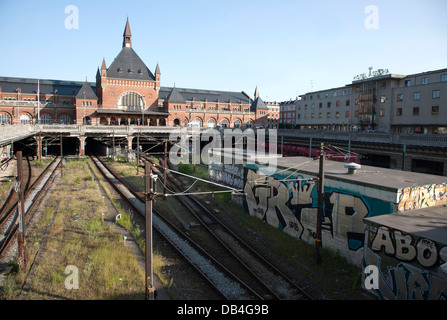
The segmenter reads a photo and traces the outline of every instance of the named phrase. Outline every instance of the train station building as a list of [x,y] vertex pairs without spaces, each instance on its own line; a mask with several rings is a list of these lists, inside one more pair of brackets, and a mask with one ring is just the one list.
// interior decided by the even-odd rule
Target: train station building
[[[264,103],[260,97],[256,87],[253,99],[243,91],[239,92],[168,87],[161,86],[161,69],[157,62],[152,71],[138,55],[134,49],[129,21],[127,20],[124,29],[122,47],[115,59],[108,65],[104,58],[97,70],[95,82],[70,81],[5,77],[0,77],[0,124],[34,124],[38,123],[45,124],[125,125],[166,126],[186,126],[191,123],[203,127],[235,127],[258,126],[267,127],[270,123],[269,104]],[[274,112],[272,116],[279,117],[279,112]]]

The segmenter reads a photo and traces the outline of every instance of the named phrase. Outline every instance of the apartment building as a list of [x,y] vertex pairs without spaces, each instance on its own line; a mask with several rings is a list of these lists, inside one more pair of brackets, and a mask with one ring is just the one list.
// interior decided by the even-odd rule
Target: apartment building
[[[296,100],[281,103],[281,108],[280,123],[293,125],[300,129],[337,130],[343,131],[348,130],[368,130],[399,133],[447,133],[447,69],[443,69],[408,75],[391,74],[382,69],[372,72],[370,68],[370,73],[356,76],[350,85],[306,93],[302,95]],[[295,110],[295,122],[288,120],[290,110]]]

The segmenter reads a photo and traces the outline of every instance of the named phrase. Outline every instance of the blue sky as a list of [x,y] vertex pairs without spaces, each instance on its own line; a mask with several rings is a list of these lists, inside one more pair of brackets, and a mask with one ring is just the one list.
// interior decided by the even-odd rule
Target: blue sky
[[[162,86],[171,86],[175,83],[177,87],[239,91],[246,91],[251,97],[257,85],[261,98],[270,101],[282,101],[310,91],[342,86],[351,82],[354,75],[368,72],[368,67],[385,68],[396,74],[408,74],[443,68],[447,68],[447,1],[443,0],[359,0],[319,1],[279,0],[275,1],[253,0],[234,0],[94,1],[75,0],[41,1],[0,0],[0,76],[74,80],[94,81],[97,68],[105,57],[108,67],[121,49],[123,32],[127,14],[131,25],[133,47],[152,72],[160,65]],[[64,22],[69,15],[64,9],[69,5],[76,5],[79,13],[79,29],[67,29]],[[377,29],[366,29],[365,23],[372,15],[364,9],[369,5],[374,5],[378,12]]]

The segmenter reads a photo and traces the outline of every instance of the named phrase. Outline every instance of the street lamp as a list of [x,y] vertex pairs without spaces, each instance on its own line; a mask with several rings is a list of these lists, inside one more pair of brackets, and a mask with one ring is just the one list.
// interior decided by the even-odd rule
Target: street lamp
[[87,95],[86,91],[83,91],[84,99],[83,106],[84,104],[84,111],[83,124],[86,125],[86,103],[85,98],[86,100],[86,93]]

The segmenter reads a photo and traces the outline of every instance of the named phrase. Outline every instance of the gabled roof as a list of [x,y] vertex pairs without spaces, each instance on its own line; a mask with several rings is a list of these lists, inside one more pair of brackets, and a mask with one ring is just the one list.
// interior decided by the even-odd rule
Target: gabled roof
[[184,97],[181,94],[178,89],[174,86],[169,94],[169,95],[166,100],[169,103],[185,103],[186,101]]
[[[77,94],[77,93],[85,82],[75,81],[45,79],[25,78],[5,77],[0,76],[0,86],[3,92],[15,92],[16,88],[21,88],[22,93],[37,94],[38,80],[40,84],[40,94],[54,94],[55,90],[57,90],[59,95],[67,95],[69,96]],[[92,88],[95,88],[95,83],[89,83]]]
[[268,108],[260,97],[258,96],[254,101],[252,105],[250,107],[251,110],[268,110]]
[[155,80],[154,76],[141,59],[132,48],[124,47],[117,56],[107,70],[107,77],[113,78],[117,78],[135,80]]
[[[86,80],[85,82],[81,88],[76,96],[77,99],[97,99],[97,97],[89,83]],[[84,95],[85,92],[85,97]]]

